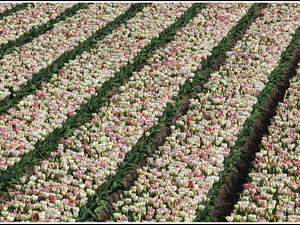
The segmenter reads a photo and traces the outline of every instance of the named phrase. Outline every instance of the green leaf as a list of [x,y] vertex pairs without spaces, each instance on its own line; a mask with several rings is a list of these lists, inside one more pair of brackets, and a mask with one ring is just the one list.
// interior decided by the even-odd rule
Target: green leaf
[[67,133],[72,136],[74,132],[74,130],[73,129],[69,129],[68,128]]
[[2,194],[6,192],[7,194],[8,191],[6,186],[2,186],[0,190],[0,194]]
[[151,152],[151,147],[149,146],[147,146],[147,153],[150,154]]
[[87,211],[89,215],[90,215],[95,219],[97,220],[97,217],[89,208],[88,211]]
[[96,213],[101,212],[104,206],[103,205],[98,207],[93,211]]

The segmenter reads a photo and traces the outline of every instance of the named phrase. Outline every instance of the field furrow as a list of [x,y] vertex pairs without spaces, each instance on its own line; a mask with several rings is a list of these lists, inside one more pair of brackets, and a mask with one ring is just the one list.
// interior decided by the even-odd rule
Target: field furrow
[[[143,29],[147,29],[146,34],[148,33],[154,37],[158,35],[160,30],[161,31],[174,22],[174,20],[184,12],[189,6],[189,4],[185,4],[183,5],[179,4],[171,5],[171,8],[163,7],[159,5],[147,8],[142,14],[137,15],[137,17],[130,21],[129,20],[128,26],[134,27],[127,31],[132,34],[132,38],[125,39],[124,36],[119,36],[127,29],[118,29],[106,40],[103,41],[105,42],[98,45],[106,45],[103,43],[108,43],[112,40],[119,40],[123,48],[118,51],[115,51],[119,49],[113,49],[110,55],[115,54],[119,56],[121,61],[129,61],[130,57],[122,59],[122,54],[127,54],[126,49],[129,53],[131,51],[135,52],[132,54],[136,54],[142,49],[133,49],[132,42],[136,39],[140,40],[138,47],[142,48],[146,44],[149,42],[149,39],[144,39],[144,40],[140,37],[139,33],[142,29],[142,26],[139,30],[135,31],[134,24],[141,20],[141,18],[145,17],[150,18],[151,13],[155,21],[149,21],[149,23],[144,23],[144,28]],[[92,58],[96,64],[99,59],[98,57],[106,57],[107,52],[107,48],[105,48],[105,52],[97,52],[97,57],[87,57]],[[107,73],[109,67],[103,68],[102,60],[99,64]],[[177,12],[174,16],[173,12],[174,8],[178,8]],[[157,26],[152,27],[154,23]],[[110,77],[112,73],[108,73]],[[99,79],[103,79],[103,77],[99,77]],[[88,92],[81,91],[86,94]],[[115,44],[119,44],[116,41]],[[124,28],[123,26],[119,28]],[[122,44],[126,43],[126,45]],[[117,61],[114,63],[118,63]],[[148,28],[153,27],[150,29]],[[124,48],[127,47],[128,49]]]
[[277,112],[273,119],[269,128],[269,135],[262,136],[261,147],[260,151],[256,153],[256,157],[254,163],[254,168],[249,175],[249,182],[243,185],[244,189],[237,204],[235,204],[233,213],[227,217],[227,221],[264,222],[300,222],[300,210],[299,205],[300,201],[299,190],[300,185],[299,178],[299,145],[300,141],[299,130],[299,123],[300,113],[299,109],[300,85],[300,69],[297,69],[297,75],[290,80],[290,88],[288,89],[284,99],[277,108]]
[[[94,94],[87,104],[82,105],[76,115],[70,117],[63,123],[61,128],[55,130],[51,133],[42,141],[37,141],[35,145],[35,149],[31,152],[23,156],[21,160],[1,174],[0,179],[0,187],[2,191],[7,191],[6,188],[10,184],[15,182],[25,171],[30,170],[35,163],[47,156],[46,155],[54,151],[57,147],[59,142],[71,132],[70,128],[76,127],[80,124],[85,124],[93,115],[92,113],[98,112],[99,105],[107,104],[107,97],[112,95],[110,92],[114,93],[116,91],[111,89],[117,85],[121,85],[125,79],[131,77],[133,71],[141,66],[155,49],[157,49],[165,43],[170,41],[170,37],[172,37],[177,29],[187,23],[189,19],[194,17],[198,10],[202,8],[206,4],[195,4],[187,10],[187,13],[183,14],[176,22],[162,32],[159,36],[159,38],[154,38],[151,42],[151,44],[146,46],[138,56],[133,59],[133,64],[127,64],[127,66],[121,68],[121,71],[116,74],[113,78],[106,81],[98,91],[96,97]],[[133,17],[138,11],[143,9],[146,4],[139,4],[130,8],[125,15],[118,18],[116,24],[114,24],[109,28],[117,27],[116,25],[124,23],[128,19]],[[102,33],[107,33],[107,29],[100,32],[96,38],[100,40],[106,36]]]
[[0,14],[0,20],[1,20],[7,16],[8,16],[12,15],[20,10],[26,9],[25,8],[29,5],[34,3],[10,3],[6,2],[8,3],[2,3],[2,12]]
[[[15,30],[11,30],[3,29],[4,33],[10,33],[6,35],[5,34],[5,38],[1,37],[3,42],[0,46],[0,60],[3,59],[4,55],[12,53],[17,47],[20,47],[30,42],[39,36],[44,34],[52,29],[57,22],[65,20],[68,17],[74,16],[79,9],[83,9],[88,7],[88,3],[83,3],[63,5],[60,9],[54,8],[52,13],[45,18],[44,16],[41,18],[37,16],[32,14],[28,16],[20,14],[19,17],[14,16],[19,13],[17,12],[26,10],[27,5],[29,5],[32,11],[32,6],[38,12],[40,12],[33,3],[28,4],[26,3],[19,6],[20,9],[18,10],[14,8],[15,13],[8,11],[10,12],[7,16],[10,21],[14,20],[16,24]],[[5,29],[10,25],[6,22]],[[28,23],[28,18],[32,23]],[[20,35],[20,30],[22,30]],[[59,12],[58,14],[55,12]],[[56,14],[56,16],[52,16]]]
[[32,27],[39,26],[46,23],[52,18],[54,18],[64,11],[68,8],[73,6],[75,3],[69,3],[65,4],[65,3],[60,4],[54,3],[37,3],[32,5],[30,4],[24,10],[20,10],[10,16],[3,18],[0,22],[0,46],[9,42],[9,41],[18,39],[22,35],[27,32],[29,32]]
[[[53,29],[34,39],[29,43],[17,48],[10,54],[5,55],[1,61],[0,59],[0,101],[11,94],[12,90],[14,92],[20,90],[21,86],[27,82],[31,78],[34,73],[38,73],[41,69],[45,68],[55,61],[62,54],[67,51],[72,51],[79,43],[84,41],[95,32],[124,12],[130,7],[130,3],[115,4],[113,3],[101,3],[97,4],[90,4],[88,8],[81,10],[74,16],[56,24]],[[114,12],[112,17],[110,14]]]
[[22,3],[0,2],[0,222],[209,222],[300,222],[300,122],[300,4],[295,2],[287,3],[215,2],[159,2],[141,3],[104,1],[82,3],[42,2]]
[[[43,161],[41,166],[34,167],[37,174],[48,172],[49,181],[55,186],[65,186],[61,182],[73,184],[75,188],[79,181],[84,179],[87,185],[87,189],[83,187],[77,190],[82,193],[80,199],[74,199],[73,209],[69,208],[67,218],[71,218],[76,212],[79,206],[84,204],[86,200],[86,194],[90,195],[94,194],[95,190],[91,189],[89,185],[91,178],[95,183],[94,188],[103,183],[107,175],[113,174],[117,167],[118,162],[122,161],[125,155],[136,142],[141,134],[152,126],[158,118],[163,113],[163,108],[166,104],[178,90],[178,85],[173,84],[185,83],[187,76],[192,76],[191,68],[184,68],[184,61],[190,62],[191,57],[195,62],[199,62],[199,57],[203,56],[206,57],[214,46],[225,36],[232,26],[241,18],[240,5],[236,3],[231,10],[230,5],[225,7],[212,4],[209,8],[213,12],[217,12],[221,11],[224,14],[236,13],[236,17],[229,17],[227,24],[217,17],[211,17],[209,13],[204,11],[204,15],[199,14],[193,22],[193,23],[179,31],[174,41],[169,44],[165,48],[155,52],[153,56],[154,62],[149,61],[150,66],[145,66],[140,72],[134,73],[132,78],[125,86],[121,87],[121,93],[112,97],[112,101],[109,106],[100,108],[97,116],[96,114],[91,123],[81,127],[82,131],[76,131],[78,137],[74,136],[65,141],[67,144],[66,151],[61,144],[58,151],[51,153],[52,157],[47,160]],[[197,30],[192,27],[200,21],[204,22],[207,18],[214,22],[208,23],[207,27],[199,24],[199,28],[210,30],[210,26],[216,26],[221,23],[226,24],[227,29],[214,36],[204,36],[202,40],[206,40],[210,43],[214,41],[213,45],[201,48],[194,54],[189,54],[190,50],[183,47],[183,45],[178,49],[173,49],[173,46],[183,42],[192,47],[195,40],[183,34],[190,33]],[[51,208],[58,208],[67,196],[59,195],[54,191],[51,191],[40,199],[37,199],[37,204],[42,201],[45,196],[55,195],[56,203],[47,203],[48,212],[46,217],[41,216],[46,213],[40,210],[41,219],[53,216],[50,212]],[[168,63],[166,58],[160,62],[156,59],[164,56],[169,58],[173,56],[179,65],[175,65]],[[95,126],[95,132],[89,132],[92,125],[97,123],[106,124],[97,129]],[[38,176],[32,180],[28,188],[37,183],[42,177]],[[69,165],[65,166],[65,162],[60,162],[56,160],[65,158],[69,158]],[[84,168],[87,161],[91,167],[95,167],[96,170],[85,170]],[[60,174],[52,165],[56,168],[69,168]],[[67,217],[55,216],[57,220],[64,221]],[[100,134],[99,139],[104,143],[99,145],[96,137],[94,137]],[[88,139],[96,138],[93,143],[86,143]],[[182,10],[187,7],[178,8],[178,15]],[[248,5],[243,7],[245,13],[247,10]],[[67,180],[60,176],[65,176],[69,178]],[[160,101],[165,96],[165,102]],[[96,167],[96,165],[102,165],[103,167]],[[122,125],[122,129],[116,128]],[[24,196],[27,195],[24,188]],[[201,33],[201,29],[196,31]],[[182,65],[182,69],[177,67]]]
[[[0,155],[0,163],[5,164],[9,167],[20,160],[24,154],[28,154],[31,151],[38,140],[42,140],[55,129],[61,127],[63,122],[69,117],[76,114],[76,110],[83,104],[86,104],[93,94],[94,96],[96,91],[101,88],[102,84],[113,76],[116,71],[134,58],[146,45],[150,43],[152,38],[157,37],[162,30],[166,29],[169,23],[173,23],[176,19],[173,15],[173,10],[178,9],[178,16],[182,15],[181,5],[173,5],[172,8],[166,8],[166,5],[148,6],[139,14],[125,24],[117,28],[109,35],[100,42],[95,44],[95,48],[79,56],[68,64],[56,74],[53,77],[49,82],[42,82],[42,89],[36,91],[36,93],[25,97],[16,107],[8,110],[8,115],[0,117],[1,123],[5,128],[0,136],[0,140],[2,148],[7,150]],[[140,21],[148,17],[148,22],[141,24]],[[142,38],[140,32],[146,34],[148,38]]]
[[[254,50],[258,45],[263,46],[259,38],[255,40],[256,34],[265,33],[268,38],[276,38],[275,34],[268,34],[271,24],[260,27],[256,24],[261,24],[270,19],[266,8],[264,11],[265,17],[256,20],[246,33],[242,41],[238,41],[233,51],[227,53],[227,64],[221,68],[218,72],[211,75],[212,77],[208,83],[204,85],[205,89],[203,93],[199,93],[197,99],[191,99],[191,108],[184,117],[180,118],[177,122],[177,129],[173,128],[172,135],[165,144],[148,161],[148,165],[139,171],[140,178],[131,189],[124,192],[123,198],[115,204],[114,221],[177,221],[197,221],[197,217],[202,216],[201,211],[205,209],[205,202],[209,200],[207,194],[215,182],[219,180],[219,173],[223,168],[223,161],[229,154],[230,150],[234,145],[246,119],[250,116],[253,106],[256,102],[256,97],[263,88],[272,69],[276,67],[280,58],[280,54],[288,44],[275,43],[268,50],[264,56],[256,60]],[[298,23],[294,23],[294,30],[286,29],[280,33],[280,37],[289,41]],[[281,9],[283,18],[285,12]]]

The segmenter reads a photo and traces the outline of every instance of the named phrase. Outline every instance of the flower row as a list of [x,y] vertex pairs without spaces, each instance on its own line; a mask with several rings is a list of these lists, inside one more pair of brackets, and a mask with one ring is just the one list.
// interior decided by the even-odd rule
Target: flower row
[[27,8],[18,11],[12,15],[6,17],[0,21],[0,45],[8,43],[8,41],[17,39],[25,33],[29,32],[32,27],[41,25],[47,23],[51,19],[57,17],[60,13],[64,12],[67,8],[72,7],[75,3],[66,3],[62,4],[54,3],[36,3],[33,5],[29,4]]
[[3,2],[1,3],[0,4],[0,13],[6,12],[6,11],[11,9],[17,5],[19,3],[13,3]]
[[[155,37],[168,26],[168,23],[173,23],[177,18],[171,18],[174,9],[180,11],[181,5],[176,4],[172,5],[173,9],[164,4],[156,4],[146,8],[124,24],[117,28],[102,41],[95,44],[95,49],[85,52],[74,60],[67,64],[60,70],[58,76],[56,73],[49,82],[42,82],[42,88],[34,94],[26,96],[16,107],[8,110],[9,115],[0,116],[2,126],[2,132],[0,136],[2,149],[0,159],[1,170],[5,170],[21,159],[22,155],[26,154],[33,150],[36,142],[43,139],[56,128],[61,126],[68,116],[72,116],[79,107],[90,99],[102,85],[106,81],[111,78],[119,67],[124,66],[129,62]],[[142,38],[140,32],[153,37]],[[139,21],[145,21],[143,24]],[[178,16],[184,12],[180,12]]]
[[[218,72],[214,73],[208,83],[204,85],[204,92],[198,94],[198,98],[190,100],[190,108],[186,115],[177,120],[177,128],[172,126],[172,134],[165,143],[152,157],[148,158],[148,165],[138,171],[139,177],[135,184],[129,191],[125,191],[123,197],[114,206],[113,220],[118,222],[129,221],[153,222],[180,221],[190,222],[196,219],[196,212],[205,209],[205,202],[209,200],[207,194],[214,182],[218,181],[220,171],[224,169],[223,164],[224,158],[228,156],[246,119],[250,114],[259,94],[267,80],[269,72],[277,66],[280,56],[280,49],[284,49],[288,45],[279,39],[289,39],[295,28],[294,23],[292,30],[287,29],[276,35],[269,31],[280,30],[281,23],[289,21],[286,16],[290,13],[289,9],[272,4],[270,8],[263,10],[264,17],[258,18],[246,33],[243,39],[237,43],[233,50],[227,53],[227,62]],[[276,41],[271,44],[266,44],[264,40],[260,43],[260,33]],[[265,22],[275,17],[279,18],[281,22],[276,22],[265,25]],[[256,59],[259,49],[266,49],[263,55]],[[281,10],[280,14],[273,15],[266,12]]]
[[296,76],[291,79],[289,88],[284,99],[277,108],[277,114],[273,119],[269,128],[270,135],[263,136],[261,144],[261,150],[257,152],[254,164],[254,168],[249,175],[251,181],[243,185],[244,189],[240,199],[235,206],[235,209],[231,215],[227,217],[228,221],[270,222],[281,222],[285,221],[292,222],[300,222],[300,197],[299,192],[300,182],[299,178],[300,168],[300,159],[299,155],[300,147],[300,137],[299,133],[300,115],[299,103],[300,93],[300,69],[298,69]]
[[8,90],[11,88],[15,91],[20,90],[20,86],[25,83],[32,77],[33,73],[38,73],[43,68],[45,68],[56,60],[61,55],[65,52],[71,50],[90,36],[96,31],[107,24],[126,11],[130,7],[131,3],[123,3],[119,4],[115,3],[96,3],[89,5],[88,9],[82,9],[74,16],[65,20],[55,24],[54,28],[42,35],[35,38],[29,43],[17,48],[12,53],[5,55],[3,59],[0,62],[1,67],[0,72],[0,101],[12,93]]
[[[122,93],[113,96],[109,106],[100,108],[98,114],[94,114],[92,121],[79,129],[75,131],[75,135],[66,140],[64,145],[60,145],[57,151],[52,153],[50,159],[42,161],[40,166],[35,166],[35,176],[25,177],[20,180],[20,184],[16,186],[19,190],[15,192],[10,192],[10,196],[16,196],[14,201],[7,202],[4,206],[5,215],[2,219],[28,221],[73,221],[78,215],[79,207],[85,204],[88,195],[93,195],[98,187],[104,182],[107,175],[114,174],[118,166],[124,159],[125,154],[134,146],[143,132],[148,130],[158,119],[162,115],[167,102],[173,103],[171,98],[178,93],[180,83],[184,83],[188,78],[193,76],[192,72],[199,63],[201,56],[205,58],[222,37],[226,36],[228,30],[235,25],[240,18],[241,4],[227,4],[227,8],[223,8],[223,4],[208,4],[207,9],[200,12],[194,20],[179,31],[173,42],[155,52],[152,59],[147,61],[150,62],[139,72],[134,72],[132,77],[128,83],[120,88]],[[201,37],[199,43],[210,43],[194,50],[194,42],[206,29],[211,30],[210,34]],[[154,7],[162,7],[168,12],[174,13],[174,6],[178,5],[173,3],[164,5],[158,4]],[[184,3],[175,12],[176,17],[181,14],[192,4]],[[227,29],[213,34],[214,29],[221,26]],[[23,200],[29,203],[27,208],[21,206]],[[211,21],[207,26],[203,26],[207,19]],[[23,218],[19,219],[18,212],[22,216],[26,212]],[[246,12],[249,5],[242,7]],[[228,20],[224,22],[224,14]],[[15,214],[13,209],[17,209]]]

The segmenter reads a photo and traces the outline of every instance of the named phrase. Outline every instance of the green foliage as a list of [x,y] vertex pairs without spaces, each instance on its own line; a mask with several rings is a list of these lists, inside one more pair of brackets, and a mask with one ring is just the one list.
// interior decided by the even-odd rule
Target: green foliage
[[14,7],[11,9],[4,12],[0,14],[0,20],[1,20],[5,17],[9,16],[17,12],[18,11],[22,10],[28,7],[30,4],[33,5],[33,3],[21,3],[23,4],[18,4]]
[[[254,18],[254,13],[259,5],[255,3],[248,12],[228,34],[226,38],[223,38],[217,47],[213,49],[211,56],[201,62],[202,66],[200,70],[196,71],[194,80],[191,84],[188,80],[180,89],[179,94],[172,99],[176,101],[175,105],[168,104],[163,114],[156,125],[152,126],[149,131],[150,135],[146,137],[145,132],[132,149],[132,150],[125,155],[125,159],[119,166],[115,175],[110,175],[106,177],[106,181],[97,189],[95,195],[89,196],[87,204],[81,208],[76,222],[87,222],[89,215],[96,219],[96,214],[102,211],[108,205],[107,196],[119,190],[125,190],[122,180],[144,157],[144,152],[149,156],[151,149],[151,145],[155,136],[163,126],[166,126],[176,112],[184,96],[193,91],[193,86],[197,84],[202,80],[207,81],[203,74],[210,69],[214,62],[215,58],[229,50],[230,50],[230,43],[244,28],[249,19]],[[0,192],[7,191],[6,186],[18,180],[18,174],[22,172],[29,166],[57,148],[57,140],[66,133],[73,134],[72,128],[84,123],[84,118],[98,111],[99,106],[112,88],[121,86],[124,80],[130,77],[135,70],[148,59],[151,53],[157,49],[164,43],[172,41],[177,29],[185,24],[198,13],[206,5],[202,3],[195,3],[192,7],[187,10],[175,23],[165,30],[147,46],[134,58],[133,63],[120,68],[120,71],[111,79],[105,82],[99,90],[96,95],[92,96],[88,103],[80,108],[75,116],[69,117],[60,129],[56,129],[42,141],[38,141],[35,146],[35,150],[24,157],[17,163],[6,171],[0,174]],[[221,172],[219,181],[215,183],[207,195],[210,199],[202,211],[197,211],[197,217],[195,221],[212,221],[213,219],[209,213],[217,207],[214,204],[214,199],[219,193],[219,189],[225,183],[227,174],[234,172],[238,172],[239,166],[236,157],[245,155],[245,153],[240,151],[241,147],[245,144],[247,138],[253,131],[251,127],[258,116],[266,110],[261,106],[266,100],[274,86],[281,80],[280,73],[283,72],[283,62],[288,59],[291,60],[291,54],[296,42],[299,43],[299,29],[297,29],[292,41],[287,50],[282,56],[281,64],[269,76],[270,81],[260,95],[251,115],[246,121],[243,129],[238,138],[234,147],[224,162],[224,171]],[[14,93],[0,103],[0,113],[4,112],[18,102],[26,95],[39,88],[42,81],[48,80],[56,72],[67,62],[92,47],[96,40],[99,41],[112,32],[112,29],[134,16],[136,12],[141,10],[147,4],[141,3],[132,5],[126,13],[120,16],[105,27],[99,30],[84,42],[79,44],[73,51],[65,53],[47,68],[34,75],[33,78],[24,85],[20,91]],[[185,130],[181,125],[180,129]],[[32,32],[37,32],[34,28]]]
[[[125,190],[122,180],[132,169],[136,167],[137,163],[141,161],[144,158],[143,153],[150,154],[151,148],[151,144],[155,136],[163,126],[166,126],[166,122],[170,120],[176,111],[177,107],[175,107],[171,104],[167,104],[167,108],[163,114],[159,119],[158,123],[150,128],[148,132],[151,134],[146,138],[145,132],[132,149],[132,150],[125,155],[125,159],[119,166],[114,176],[110,176],[106,177],[106,181],[98,189],[96,195],[90,197],[86,206],[80,211],[79,216],[76,221],[81,222],[88,220],[88,214],[83,211],[86,207],[94,211],[96,206],[90,203],[93,202],[98,202],[104,199],[107,194],[111,194],[121,189]],[[143,49],[133,61],[135,62],[131,65],[128,65],[124,68],[121,69],[119,73],[113,79],[114,83],[118,83],[118,78],[127,76],[127,78],[131,76],[133,71],[142,63],[146,62],[146,61],[150,55],[150,53],[159,48],[163,43],[168,42],[174,39],[175,31],[180,27],[187,23],[190,19],[194,17],[199,10],[206,6],[202,4],[197,3],[190,8],[172,25],[166,29],[160,34],[158,38],[152,39],[151,43]],[[98,208],[102,206],[97,205],[98,210],[104,208]],[[122,72],[124,74],[122,77]]]
[[[55,18],[48,21],[49,22],[38,27],[35,26],[29,31],[20,36],[17,40],[12,40],[8,41],[8,43],[0,45],[1,48],[0,53],[0,59],[2,59],[5,54],[8,54],[12,52],[17,47],[19,47],[25,44],[30,42],[35,38],[43,34],[47,31],[53,29],[54,25],[59,22],[64,20],[68,17],[70,17],[76,14],[78,10],[82,9],[87,8],[90,3],[79,3],[75,5],[65,10],[65,11]],[[4,13],[0,14],[0,20],[1,18],[2,20],[1,15],[5,14],[5,16],[10,15],[15,12],[22,9],[26,8],[29,4],[34,4],[32,3],[24,3],[19,5],[18,5],[14,8]]]
[[[295,49],[297,44],[299,47],[300,41],[300,27],[294,32],[293,38],[291,42],[286,49],[281,55],[280,63],[278,67],[273,70],[268,77],[269,81],[261,92],[257,98],[258,100],[256,104],[254,105],[253,110],[249,118],[245,121],[243,129],[238,137],[235,145],[231,151],[229,156],[224,160],[224,171],[220,174],[220,178],[218,182],[214,183],[213,188],[209,192],[207,196],[211,198],[209,202],[214,202],[213,196],[217,195],[213,192],[218,190],[222,185],[225,181],[225,176],[233,172],[239,172],[230,164],[232,163],[239,168],[239,164],[236,162],[235,158],[238,156],[246,156],[246,154],[240,150],[246,142],[246,137],[250,135],[253,131],[252,127],[257,117],[265,112],[265,110],[262,106],[267,100],[273,89],[279,86],[279,82],[285,79],[284,74],[284,67],[289,66],[289,65],[282,62],[290,62],[293,57],[292,53]],[[206,221],[206,215],[202,212],[197,212],[197,217],[195,221]],[[206,208],[211,210],[206,210],[206,212],[212,211],[211,203],[207,203]],[[255,9],[259,6],[255,4],[251,8]],[[300,189],[298,189],[298,190],[300,194]],[[250,14],[253,15],[253,13]]]
[[[49,66],[41,70],[37,73],[33,75],[31,79],[27,81],[27,83],[20,86],[20,91],[13,91],[11,87],[10,92],[12,93],[0,102],[0,114],[6,113],[8,109],[14,106],[20,102],[24,97],[30,94],[34,93],[35,90],[40,89],[42,82],[47,80],[51,78],[53,74],[57,73],[63,66],[64,64],[73,59],[79,54],[83,53],[79,51],[82,47],[80,45],[71,52],[65,52]],[[21,36],[16,40],[12,41],[8,41],[8,43],[0,45],[0,60],[6,54],[11,53],[14,49],[32,41],[35,38],[43,34],[47,31],[53,29],[54,25],[62,20],[66,17],[70,17],[76,14],[78,10],[82,9],[87,8],[90,3],[79,3],[69,8],[54,19],[49,20],[47,24],[43,24],[37,28],[34,27],[29,31]],[[73,55],[73,57],[70,56]]]

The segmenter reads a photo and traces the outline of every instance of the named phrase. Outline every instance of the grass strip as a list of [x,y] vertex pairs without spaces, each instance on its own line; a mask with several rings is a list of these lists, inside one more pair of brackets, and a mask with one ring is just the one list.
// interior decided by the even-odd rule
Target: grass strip
[[29,4],[33,4],[32,5],[35,3],[21,3],[23,4],[19,4],[9,10],[6,11],[0,14],[0,20],[1,20],[5,17],[9,16],[18,11],[23,9],[27,8]]
[[[235,38],[240,35],[240,32],[243,31],[249,19],[255,17],[254,13],[261,4],[256,3],[250,8],[248,12],[228,34],[227,37],[222,39],[218,45],[218,46],[213,49],[211,56],[201,62],[202,66],[201,69],[195,72],[195,76],[192,83],[188,79],[180,89],[178,95],[173,97],[173,100],[176,101],[175,105],[168,103],[163,115],[159,119],[157,124],[153,126],[147,131],[151,134],[147,137],[144,132],[130,152],[126,153],[124,161],[119,166],[114,176],[110,174],[106,179],[106,181],[97,189],[96,194],[90,197],[87,204],[81,208],[77,222],[81,222],[86,221],[88,214],[92,216],[96,219],[97,218],[93,211],[96,213],[102,211],[108,204],[107,196],[120,190],[124,190],[126,189],[122,180],[128,174],[134,169],[136,168],[138,163],[150,154],[151,150],[151,145],[155,137],[163,127],[170,126],[171,119],[176,113],[181,104],[184,96],[194,91],[193,87],[207,80],[203,75],[207,74],[215,63],[215,59],[219,58],[220,55],[231,49],[232,44],[236,42]],[[191,14],[188,10],[183,16]],[[190,11],[195,10],[190,7]],[[194,11],[192,12],[196,14],[198,12]]]
[[[251,115],[246,120],[244,124],[243,129],[239,135],[234,147],[232,149],[229,156],[224,161],[224,170],[220,172],[220,177],[219,181],[214,183],[212,188],[207,195],[210,199],[206,204],[204,211],[198,211],[196,221],[209,221],[207,214],[208,213],[213,211],[220,215],[218,215],[216,220],[222,221],[226,221],[225,217],[229,208],[233,209],[234,204],[236,204],[239,196],[238,192],[243,190],[242,185],[246,180],[251,167],[251,163],[255,156],[255,152],[259,151],[259,146],[262,140],[262,136],[268,133],[268,127],[271,123],[271,119],[276,113],[276,109],[280,101],[283,101],[284,95],[289,86],[289,80],[296,75],[296,69],[300,59],[299,51],[300,49],[300,27],[296,30],[291,42],[281,56],[279,64],[270,74],[268,78],[269,81],[261,92],[257,98],[257,102],[254,106]],[[226,205],[226,208],[218,210],[215,204],[215,198],[220,196],[224,198],[230,196],[232,204],[231,206]],[[239,168],[239,171],[233,169],[232,163]],[[222,187],[223,185],[222,195],[219,195],[219,191]],[[233,199],[231,192],[235,192],[235,198]],[[222,210],[226,211],[225,214]]]
[[[84,125],[84,116],[88,113],[84,113],[90,109],[97,110],[97,100],[95,100],[95,96],[91,97],[92,103],[88,102],[87,105],[83,105],[79,110],[80,112],[76,115],[67,119],[60,129],[57,128],[42,141],[38,140],[33,151],[26,155],[17,163],[4,172],[0,173],[0,192],[7,191],[6,187],[12,183],[17,182],[21,172],[22,173],[30,166],[44,158],[44,155],[52,152],[57,148],[59,139],[65,135],[69,131],[71,127],[77,126],[83,123]],[[119,27],[123,23],[135,16],[135,13],[142,10],[147,4],[145,3],[140,3],[138,4],[134,4],[123,14],[96,32],[88,39],[70,52],[65,53],[61,56],[59,62],[58,60],[49,67],[43,70],[46,77],[40,75],[40,76],[35,75],[31,81],[27,84],[26,88],[22,93],[28,94],[29,90],[33,91],[39,87],[41,82],[46,80],[51,77],[51,75],[59,70],[67,61],[75,58],[78,54],[82,54],[83,52],[92,48],[94,38],[100,40],[112,32],[113,28]],[[106,83],[111,83],[108,88],[104,86],[97,92],[100,99],[108,92],[110,87],[112,87],[115,80]],[[123,74],[123,71],[119,72]]]
[[0,45],[0,59],[2,59],[3,58],[5,54],[9,54],[10,53],[17,47],[19,47],[30,42],[35,38],[39,36],[52,29],[53,29],[54,25],[59,22],[65,20],[66,18],[74,16],[77,12],[78,10],[82,9],[86,9],[90,3],[78,3],[71,7],[65,10],[65,11],[55,18],[49,20],[48,23],[42,25],[37,27],[37,26],[32,27],[31,30],[26,33],[25,33],[17,39],[15,40],[9,40],[8,43]]
[[[87,51],[93,48],[95,41],[99,41],[103,39],[107,35],[111,33],[113,29],[119,26],[135,15],[136,10],[140,10],[144,5],[136,4],[131,7],[126,13],[121,15],[113,21],[109,23],[104,27],[100,29],[93,34],[86,40],[83,42],[79,42],[78,46],[71,51],[66,51],[50,65],[45,68],[41,69],[38,73],[34,74],[31,79],[24,84],[20,86],[21,89],[17,91],[13,91],[13,87],[8,90],[12,93],[0,102],[0,115],[6,113],[9,108],[13,107],[17,104],[26,96],[41,88],[41,83],[48,80],[52,78],[53,74],[58,73],[60,69],[64,66],[64,64],[76,58],[76,56],[81,54],[85,51]],[[72,7],[82,8],[87,8],[88,4],[84,3],[80,3],[81,6],[77,6],[78,4]],[[64,20],[67,16],[67,14],[64,14]],[[73,9],[73,15],[75,12]],[[63,15],[60,16],[63,17]]]

